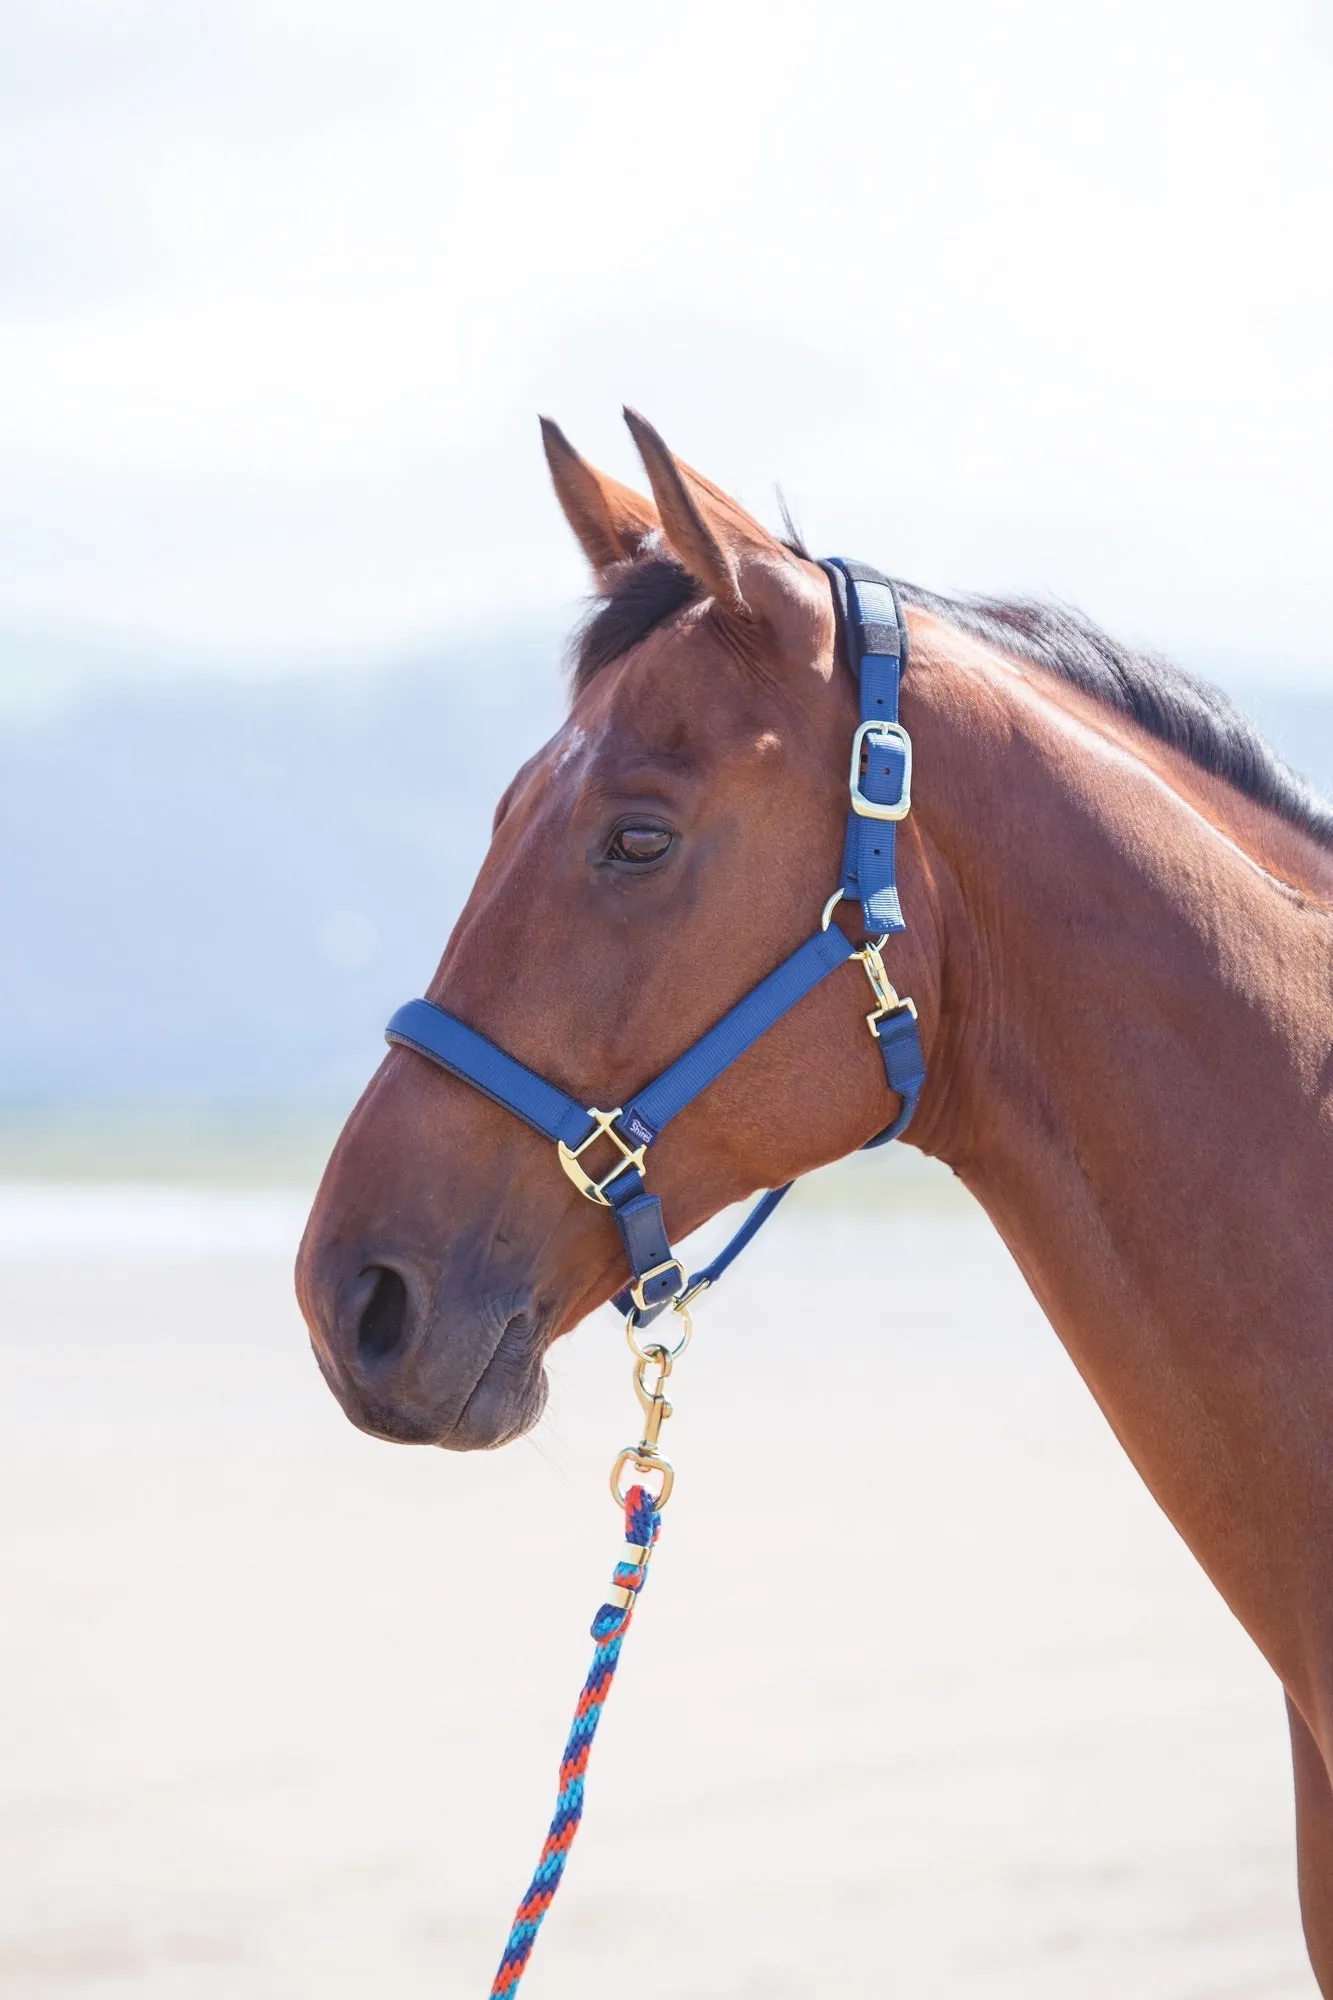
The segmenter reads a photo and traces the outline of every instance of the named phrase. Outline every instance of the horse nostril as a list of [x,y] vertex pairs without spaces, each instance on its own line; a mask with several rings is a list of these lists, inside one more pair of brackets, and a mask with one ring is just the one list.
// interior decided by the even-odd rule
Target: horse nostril
[[391,1268],[371,1266],[377,1275],[374,1288],[361,1316],[357,1335],[358,1354],[364,1362],[377,1362],[390,1354],[402,1343],[406,1322],[408,1300],[406,1286],[401,1276]]

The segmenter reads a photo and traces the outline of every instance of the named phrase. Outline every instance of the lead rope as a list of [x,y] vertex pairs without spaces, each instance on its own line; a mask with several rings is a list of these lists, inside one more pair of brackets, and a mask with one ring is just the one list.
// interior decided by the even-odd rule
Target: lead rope
[[[687,1309],[677,1306],[684,1328],[674,1348],[660,1343],[638,1344],[634,1312],[626,1317],[627,1338],[635,1357],[634,1388],[644,1412],[643,1433],[638,1443],[621,1450],[611,1472],[611,1491],[624,1513],[625,1551],[615,1567],[611,1589],[590,1626],[595,1648],[561,1761],[556,1809],[531,1882],[518,1908],[491,1990],[491,2000],[512,2000],[525,1973],[539,1929],[559,1887],[583,1811],[585,1774],[593,1741],[660,1530],[661,1514],[674,1485],[674,1471],[657,1449],[661,1425],[673,1412],[663,1392],[674,1362],[689,1344],[692,1328]],[[630,1465],[644,1475],[658,1474],[662,1484],[656,1496],[638,1482],[622,1494],[619,1482]]]

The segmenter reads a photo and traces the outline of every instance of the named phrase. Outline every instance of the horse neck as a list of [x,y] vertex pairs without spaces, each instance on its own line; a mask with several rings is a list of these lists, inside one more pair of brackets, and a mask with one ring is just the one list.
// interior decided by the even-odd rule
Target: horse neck
[[[1270,873],[1328,881],[1329,860],[1299,835],[1041,670],[1021,668],[928,621],[914,637],[911,721],[918,751],[917,832],[942,948],[940,1010],[921,1144],[947,1161],[981,1200],[1141,1472],[1230,1597],[1235,1579],[1209,1549],[1208,1509],[1220,1504],[1219,1466],[1243,1471],[1257,1426],[1283,1430],[1288,1413],[1259,1409],[1254,1376],[1281,1349],[1323,1387],[1321,1432],[1333,1407],[1333,1371],[1327,1351],[1333,1149],[1330,1139],[1333,929],[1327,904]],[[1258,812],[1268,869],[1240,844],[1239,828],[1251,846]]]

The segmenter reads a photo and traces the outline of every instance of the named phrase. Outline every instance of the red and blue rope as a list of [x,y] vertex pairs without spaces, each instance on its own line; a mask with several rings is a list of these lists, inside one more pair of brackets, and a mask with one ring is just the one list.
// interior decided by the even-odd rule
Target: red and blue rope
[[[593,1620],[590,1632],[596,1643],[591,1667],[577,1704],[575,1717],[561,1761],[556,1810],[531,1882],[520,1905],[491,1990],[491,2000],[513,2000],[526,1969],[538,1931],[560,1883],[583,1810],[584,1776],[593,1740],[647,1568],[647,1553],[638,1561],[617,1563],[612,1585],[630,1592],[624,1609],[604,1602]],[[625,1500],[625,1540],[649,1553],[660,1532],[660,1514],[649,1491],[637,1485],[630,1488]]]

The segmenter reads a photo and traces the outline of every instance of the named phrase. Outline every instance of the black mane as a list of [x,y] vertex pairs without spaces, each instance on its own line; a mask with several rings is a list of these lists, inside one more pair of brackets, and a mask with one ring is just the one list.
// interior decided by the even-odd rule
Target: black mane
[[[906,582],[896,584],[901,599],[1000,649],[1037,664],[1132,720],[1154,737],[1326,846],[1333,849],[1333,809],[1284,763],[1227,694],[1156,656],[1131,650],[1067,607],[1025,600],[947,597]],[[579,633],[572,662],[575,692],[700,593],[683,566],[667,555],[654,555],[625,567]]]
[[1131,650],[1067,607],[1024,600],[954,599],[905,583],[897,585],[902,601],[933,613],[972,636],[1052,671],[1072,685],[1135,721],[1149,734],[1322,843],[1333,848],[1333,809],[1270,748],[1256,727],[1224,692],[1154,655]]

